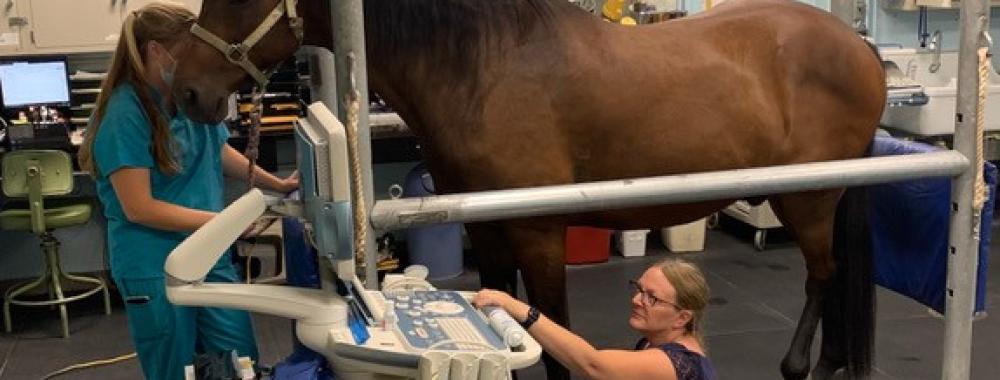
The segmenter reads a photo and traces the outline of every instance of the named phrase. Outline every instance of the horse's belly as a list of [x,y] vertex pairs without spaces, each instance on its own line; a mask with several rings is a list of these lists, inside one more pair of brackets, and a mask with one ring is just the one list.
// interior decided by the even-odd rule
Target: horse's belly
[[620,230],[660,228],[692,222],[707,216],[729,205],[733,200],[715,201],[689,204],[669,205],[598,212],[580,215],[578,219],[571,222],[580,224]]

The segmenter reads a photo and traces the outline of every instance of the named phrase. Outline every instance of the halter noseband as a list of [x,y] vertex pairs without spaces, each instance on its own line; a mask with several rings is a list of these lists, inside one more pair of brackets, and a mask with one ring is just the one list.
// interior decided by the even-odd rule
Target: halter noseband
[[229,43],[223,40],[213,33],[205,29],[196,23],[191,26],[191,33],[219,51],[232,63],[240,67],[250,75],[258,84],[262,90],[266,87],[271,71],[265,72],[259,69],[248,57],[250,51],[277,23],[283,16],[287,15],[289,25],[299,44],[302,43],[304,32],[303,19],[297,15],[296,4],[298,0],[281,0],[255,30],[241,42],[235,43]]

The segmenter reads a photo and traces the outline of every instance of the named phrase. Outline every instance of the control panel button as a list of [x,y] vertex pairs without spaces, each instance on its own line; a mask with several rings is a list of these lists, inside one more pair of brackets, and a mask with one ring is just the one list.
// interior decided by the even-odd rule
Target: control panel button
[[452,315],[461,313],[463,310],[462,306],[456,303],[448,301],[435,301],[424,304],[423,310],[434,313],[442,315]]

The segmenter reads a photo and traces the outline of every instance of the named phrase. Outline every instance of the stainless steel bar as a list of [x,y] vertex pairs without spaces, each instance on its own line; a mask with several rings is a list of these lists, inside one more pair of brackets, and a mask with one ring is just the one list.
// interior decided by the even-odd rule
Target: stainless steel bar
[[432,224],[456,222],[471,222],[584,212],[633,207],[727,199],[830,188],[858,186],[892,182],[925,177],[951,177],[968,168],[968,159],[953,150],[931,153],[790,165],[637,179],[460,194],[433,197],[379,201],[372,210],[370,220],[375,231],[383,231]]
[[[973,320],[979,247],[980,214],[974,210],[973,203],[975,178],[978,168],[982,166],[983,162],[973,162],[953,180],[946,297],[942,380],[966,380],[970,378],[972,324]],[[954,137],[954,149],[972,161],[976,156],[976,116],[984,110],[978,109],[978,89],[979,79],[977,50],[982,46],[985,32],[989,30],[989,0],[968,0],[961,2],[960,21],[961,25],[956,116],[956,125]]]
[[[337,75],[338,118],[347,121],[345,101],[353,84],[358,92],[360,103],[359,123],[358,128],[360,166],[362,170],[362,190],[365,203],[369,209],[373,204],[373,187],[369,121],[368,82],[363,10],[363,0],[331,0],[331,19]],[[368,253],[365,257],[365,286],[370,289],[377,289],[377,257],[375,250],[374,234],[369,231],[367,241]],[[368,224],[356,220],[367,228]]]

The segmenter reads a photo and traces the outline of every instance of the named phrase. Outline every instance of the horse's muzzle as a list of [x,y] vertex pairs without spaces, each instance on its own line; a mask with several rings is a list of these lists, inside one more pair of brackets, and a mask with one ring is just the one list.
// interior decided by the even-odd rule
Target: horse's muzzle
[[226,96],[214,95],[209,95],[192,86],[180,89],[177,99],[186,116],[192,120],[201,123],[214,124],[222,121],[228,113],[226,107]]

